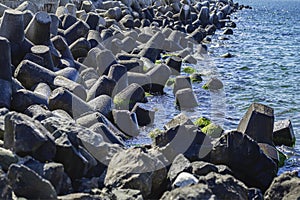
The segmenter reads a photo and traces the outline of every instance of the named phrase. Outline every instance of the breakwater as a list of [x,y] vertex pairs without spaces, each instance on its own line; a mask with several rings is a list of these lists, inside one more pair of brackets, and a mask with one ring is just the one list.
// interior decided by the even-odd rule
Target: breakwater
[[[293,180],[287,191],[295,190],[300,180],[295,173],[288,173],[276,178],[278,167],[282,165],[283,155],[276,150],[275,145],[294,145],[295,139],[290,121],[276,122],[274,131],[274,111],[272,107],[259,103],[250,104],[237,126],[237,130],[227,131],[214,120],[198,116],[196,121],[185,114],[201,106],[194,88],[201,82],[201,90],[221,94],[225,84],[216,76],[205,76],[194,70],[199,58],[206,60],[208,53],[207,47],[217,29],[223,33],[219,40],[226,40],[234,31],[236,25],[230,18],[232,13],[244,8],[236,3],[222,0],[198,2],[181,1],[105,1],[94,4],[90,1],[84,1],[77,5],[67,1],[59,1],[54,14],[36,10],[35,4],[25,2],[13,10],[1,4],[0,46],[2,50],[1,61],[3,71],[0,78],[1,92],[1,137],[3,144],[1,148],[1,194],[3,198],[22,197],[28,198],[67,199],[81,198],[106,199],[166,199],[190,196],[199,199],[214,197],[222,199],[275,198],[283,194],[277,192],[278,182],[284,182],[288,176]],[[127,143],[130,138],[138,138],[144,127],[151,127],[148,138],[152,137],[153,143],[129,148]],[[157,108],[147,105],[156,104],[155,97],[167,97],[167,102],[157,102],[163,107]],[[171,116],[167,106],[171,101],[178,114]],[[156,121],[166,117],[170,118],[162,127],[156,126]],[[212,101],[212,107],[216,110],[220,107],[218,102]],[[231,58],[232,54],[224,54],[223,58]],[[157,115],[162,109],[166,115]]]

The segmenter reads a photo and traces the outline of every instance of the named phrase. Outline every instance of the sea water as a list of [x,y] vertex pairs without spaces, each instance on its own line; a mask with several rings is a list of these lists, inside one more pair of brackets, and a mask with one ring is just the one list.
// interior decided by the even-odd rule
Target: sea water
[[[207,117],[227,130],[237,128],[240,119],[244,115],[251,103],[258,102],[274,108],[275,116],[275,120],[291,119],[297,141],[294,148],[279,147],[283,152],[289,156],[284,167],[279,170],[279,174],[285,171],[297,170],[300,171],[300,19],[299,15],[300,11],[300,0],[284,0],[280,1],[274,0],[238,0],[238,4],[249,5],[253,9],[244,9],[232,14],[231,19],[237,24],[237,28],[233,29],[234,35],[225,36],[230,40],[220,40],[222,30],[217,31],[215,35],[211,37],[212,41],[207,44],[209,50],[207,55],[203,57],[196,52],[194,56],[198,59],[198,64],[193,66],[198,72],[204,75],[202,83],[193,84],[193,89],[197,97],[199,103],[198,107],[193,109],[180,111],[174,105],[174,96],[172,92],[172,87],[165,87],[166,95],[149,97],[149,108],[156,110],[155,120],[152,126],[142,128],[140,137],[127,141],[129,145],[133,145],[148,144],[152,142],[148,135],[153,128],[158,128],[162,129],[164,124],[181,112],[185,113],[189,117],[194,120],[201,116]],[[224,83],[224,89],[216,92],[204,90],[201,86],[211,77],[218,77]],[[234,56],[231,58],[223,58],[222,55],[228,52]]]

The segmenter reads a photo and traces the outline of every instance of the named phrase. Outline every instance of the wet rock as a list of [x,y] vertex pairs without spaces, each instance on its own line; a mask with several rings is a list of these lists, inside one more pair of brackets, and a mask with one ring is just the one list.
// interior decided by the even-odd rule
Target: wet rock
[[12,149],[17,155],[23,156],[30,155],[38,160],[43,161],[41,162],[52,160],[56,153],[56,148],[54,143],[54,139],[50,133],[37,121],[32,119],[24,114],[13,112],[11,112],[6,115],[5,120],[4,148]]
[[[257,143],[245,134],[233,131],[228,133],[227,133],[218,139],[216,143],[214,143],[213,148],[210,153],[210,162],[214,164],[223,164],[228,166],[233,172],[235,176],[241,180],[247,185],[253,187],[260,188],[263,192],[267,189],[276,175],[277,171],[277,166],[275,162],[269,157],[264,154],[261,150]],[[243,162],[240,161],[243,160]]]
[[54,188],[49,181],[44,179],[35,172],[27,167],[23,165],[20,165],[12,164],[9,169],[8,173],[8,177],[9,183],[12,187],[14,192],[17,197],[24,197],[30,199],[52,199],[57,198],[57,194]]
[[293,130],[292,124],[290,120],[283,120],[274,123],[273,136],[273,140],[274,144],[279,146],[282,145],[290,146],[291,147],[295,145],[296,138],[295,137]]
[[167,65],[163,64],[160,64],[149,70],[146,74],[150,76],[151,80],[152,83],[150,92],[156,94],[163,94],[164,92],[164,87],[171,74],[171,70],[170,69]]
[[294,171],[295,172],[287,172],[280,175],[274,179],[270,187],[269,188],[265,193],[265,194],[264,198],[268,200],[279,199],[298,199],[300,196],[300,188],[299,190],[300,179],[298,176],[298,172]]
[[182,59],[178,57],[174,56],[173,56],[169,57],[169,58],[166,63],[169,68],[171,69],[172,73],[172,75],[179,75],[181,71],[181,69]]
[[192,108],[198,106],[197,100],[195,95],[192,89],[188,88],[184,88],[186,89],[181,89],[177,91],[175,95],[176,101],[176,106],[177,104],[180,108],[181,109],[188,108]]
[[229,28],[227,28],[227,30],[226,28],[222,34],[227,35],[232,35],[233,34],[233,30]]
[[10,165],[14,163],[17,163],[18,161],[18,157],[11,151],[7,149],[1,148],[0,146],[0,164],[1,168],[5,171],[7,171]]
[[179,125],[194,125],[192,121],[183,113],[179,113],[181,114],[176,115],[174,118],[164,125],[164,129],[167,130],[168,130],[175,127]]
[[220,56],[223,58],[231,58],[235,56],[230,53],[226,53]]
[[203,87],[204,89],[215,90],[219,90],[223,88],[223,83],[218,78],[214,77],[212,79],[211,77]]
[[189,88],[192,89],[191,80],[188,76],[177,76],[175,79],[175,81],[173,89],[173,94],[175,95],[178,90]]
[[256,103],[252,103],[254,104],[251,104],[246,113],[241,120],[238,126],[237,130],[240,132],[248,135],[258,143],[266,155],[267,155],[273,159],[277,162],[278,160],[278,156],[277,152],[273,143],[273,138],[274,116],[274,111],[272,108],[262,104]]
[[211,137],[207,136],[200,131],[194,126],[189,125],[183,126],[179,125],[166,131],[159,135],[155,139],[155,145],[160,147],[160,150],[168,160],[172,161],[177,155],[181,153],[187,158],[192,161],[202,159],[207,156],[210,151],[212,147],[211,142]]
[[156,111],[150,110],[149,110],[143,107],[141,103],[137,103],[132,110],[136,115],[137,117],[137,121],[139,126],[146,126],[152,124],[154,122],[155,112]]
[[138,148],[134,149],[129,149],[118,153],[114,156],[109,164],[106,177],[105,178],[105,185],[108,187],[127,189],[133,189],[140,190],[144,198],[152,196],[150,194],[159,196],[159,194],[163,191],[165,178],[167,173],[165,167],[159,159],[151,156],[145,152]]

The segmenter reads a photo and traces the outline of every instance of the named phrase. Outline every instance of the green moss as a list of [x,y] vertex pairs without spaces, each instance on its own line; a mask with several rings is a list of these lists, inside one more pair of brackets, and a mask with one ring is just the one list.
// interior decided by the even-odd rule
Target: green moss
[[134,103],[135,103],[135,102],[129,99],[115,98],[114,98],[113,102],[115,106],[115,108],[120,109],[127,109],[129,106],[130,105]]
[[189,66],[187,68],[186,66],[183,70],[183,72],[187,73],[188,74],[192,74],[196,72],[197,71],[193,68]]
[[157,128],[156,128],[149,133],[149,137],[154,140],[157,136],[163,133],[163,131]]
[[194,123],[195,125],[201,128],[203,128],[209,125],[211,122],[208,118],[204,117],[201,117],[197,119]]
[[202,131],[202,132],[214,138],[216,138],[220,137],[223,131],[222,127],[213,123],[211,123],[200,130]]
[[163,62],[161,60],[157,60],[156,59],[155,64],[161,64]]
[[278,167],[283,167],[286,159],[287,159],[286,155],[281,152],[282,151],[277,150],[279,155],[279,158]]
[[209,89],[207,84],[204,84],[202,87],[203,89],[208,90]]
[[145,92],[145,97],[152,97],[153,95],[147,92]]
[[175,78],[169,78],[166,84],[168,86],[170,86],[174,84],[175,82]]

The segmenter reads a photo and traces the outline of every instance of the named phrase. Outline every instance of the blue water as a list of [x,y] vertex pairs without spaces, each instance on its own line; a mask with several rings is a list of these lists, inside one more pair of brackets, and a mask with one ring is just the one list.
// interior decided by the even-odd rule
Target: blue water
[[[212,42],[208,44],[209,49],[209,53],[204,59],[196,53],[195,55],[198,59],[198,64],[194,66],[196,70],[204,75],[204,83],[194,84],[193,88],[199,102],[199,106],[193,110],[182,111],[192,119],[202,116],[208,117],[225,129],[235,129],[240,119],[244,114],[251,103],[256,102],[262,103],[274,108],[276,120],[291,119],[297,140],[295,148],[279,147],[283,152],[289,156],[284,167],[279,170],[279,174],[285,171],[296,170],[300,171],[300,62],[300,1],[290,0],[269,0],[265,1],[259,0],[240,0],[235,2],[245,5],[249,5],[254,9],[245,9],[237,12],[231,15],[231,19],[237,24],[233,35],[227,36],[229,40],[219,40],[222,31],[218,31],[212,38]],[[174,98],[171,87],[165,88],[166,95],[158,97],[149,98],[149,107],[153,108],[157,110],[154,124],[150,127],[146,127],[142,129],[140,137],[130,140],[129,144],[133,145],[138,144],[147,144],[152,142],[148,135],[149,131],[155,128],[162,128],[164,124],[181,112],[174,107]],[[224,89],[217,92],[209,92],[200,87],[212,76],[216,76],[224,82]],[[223,58],[220,56],[228,52],[234,54],[234,58]]]

